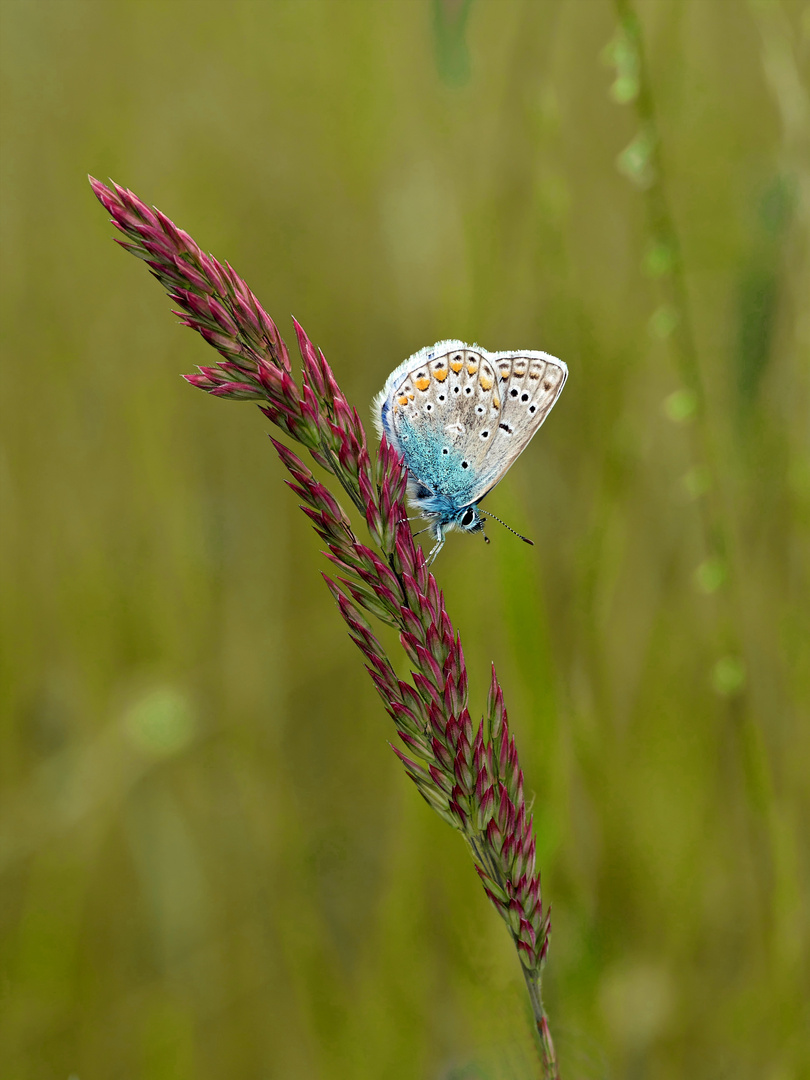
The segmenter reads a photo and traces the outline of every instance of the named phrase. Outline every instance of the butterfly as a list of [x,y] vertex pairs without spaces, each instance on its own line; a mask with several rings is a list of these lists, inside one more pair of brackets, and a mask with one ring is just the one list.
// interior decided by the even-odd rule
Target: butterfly
[[419,351],[394,369],[374,401],[374,418],[377,429],[403,457],[409,473],[408,496],[428,522],[435,543],[428,556],[428,564],[435,559],[452,528],[472,533],[485,529],[478,503],[496,486],[536,433],[561,393],[568,374],[566,363],[544,352],[527,350],[491,353],[481,347],[449,339]]

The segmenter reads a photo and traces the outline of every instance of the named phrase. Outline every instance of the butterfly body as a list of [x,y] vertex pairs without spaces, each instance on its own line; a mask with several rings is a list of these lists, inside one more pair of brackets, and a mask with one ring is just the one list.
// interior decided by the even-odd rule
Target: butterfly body
[[430,523],[435,542],[432,559],[442,546],[446,532],[454,528],[474,532],[484,529],[477,503],[499,482],[536,432],[560,394],[567,377],[567,365],[544,352],[526,351],[491,353],[478,346],[451,339],[421,350],[396,368],[375,400],[375,419],[378,429],[403,456],[409,473],[408,496]]

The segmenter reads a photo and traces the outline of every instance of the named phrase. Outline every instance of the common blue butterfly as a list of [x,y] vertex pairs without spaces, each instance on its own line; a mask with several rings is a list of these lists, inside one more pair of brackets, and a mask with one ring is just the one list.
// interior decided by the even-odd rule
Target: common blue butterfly
[[476,345],[448,339],[416,353],[393,370],[374,402],[374,424],[404,458],[409,473],[408,496],[427,520],[435,542],[427,561],[432,562],[444,544],[446,533],[455,528],[469,532],[483,531],[484,524],[477,504],[499,482],[538,430],[559,396],[567,378],[567,365],[558,359],[540,351],[515,351],[492,353]]

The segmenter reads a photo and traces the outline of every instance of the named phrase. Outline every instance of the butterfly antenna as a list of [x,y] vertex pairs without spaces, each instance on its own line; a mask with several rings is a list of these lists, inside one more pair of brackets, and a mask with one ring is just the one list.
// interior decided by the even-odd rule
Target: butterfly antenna
[[498,522],[509,531],[528,544],[534,547],[534,542],[530,539],[524,536],[508,525],[495,515],[478,507],[478,512],[488,517],[492,518]]

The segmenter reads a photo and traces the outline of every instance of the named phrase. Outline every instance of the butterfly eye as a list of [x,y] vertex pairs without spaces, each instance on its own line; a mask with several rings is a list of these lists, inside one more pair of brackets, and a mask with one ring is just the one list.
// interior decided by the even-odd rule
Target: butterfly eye
[[474,519],[474,515],[472,509],[467,509],[462,517],[461,522],[462,526],[467,527],[471,524]]

